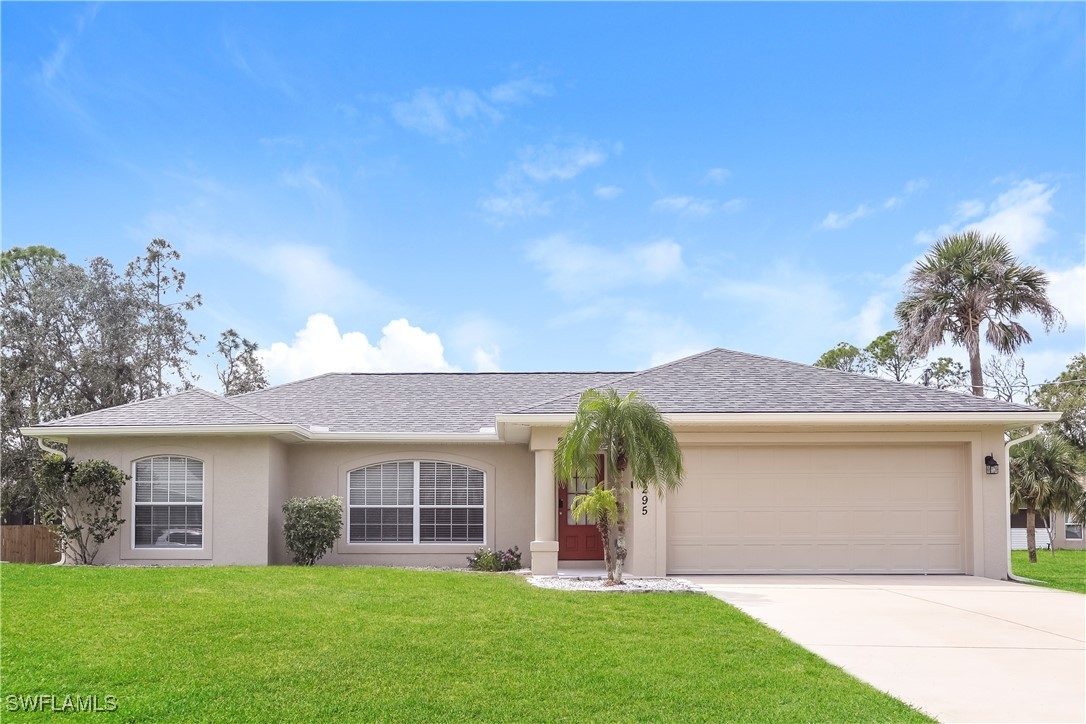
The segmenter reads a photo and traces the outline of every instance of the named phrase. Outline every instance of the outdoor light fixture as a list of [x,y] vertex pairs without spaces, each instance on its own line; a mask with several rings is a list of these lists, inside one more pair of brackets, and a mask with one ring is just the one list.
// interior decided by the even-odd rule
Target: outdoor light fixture
[[997,461],[991,453],[985,457],[984,462],[987,474],[994,475],[999,473],[999,466]]

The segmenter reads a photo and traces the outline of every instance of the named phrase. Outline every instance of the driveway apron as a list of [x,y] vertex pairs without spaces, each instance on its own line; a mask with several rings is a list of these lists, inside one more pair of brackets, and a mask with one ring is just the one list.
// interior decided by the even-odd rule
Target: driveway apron
[[1086,595],[970,576],[845,575],[767,576],[688,576],[684,577],[860,679],[945,722],[1086,722]]

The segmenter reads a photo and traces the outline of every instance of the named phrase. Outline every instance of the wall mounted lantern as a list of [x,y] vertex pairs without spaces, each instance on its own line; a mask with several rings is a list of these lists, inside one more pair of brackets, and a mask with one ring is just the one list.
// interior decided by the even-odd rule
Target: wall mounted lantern
[[986,472],[987,474],[992,475],[998,474],[999,470],[999,465],[993,454],[990,454],[985,457],[984,461]]

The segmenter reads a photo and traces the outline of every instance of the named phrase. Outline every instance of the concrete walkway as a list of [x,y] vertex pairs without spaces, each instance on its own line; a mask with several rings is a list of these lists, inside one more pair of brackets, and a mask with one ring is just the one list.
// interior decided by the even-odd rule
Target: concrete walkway
[[1086,595],[966,576],[840,576],[682,576],[855,676],[945,722],[1086,722]]

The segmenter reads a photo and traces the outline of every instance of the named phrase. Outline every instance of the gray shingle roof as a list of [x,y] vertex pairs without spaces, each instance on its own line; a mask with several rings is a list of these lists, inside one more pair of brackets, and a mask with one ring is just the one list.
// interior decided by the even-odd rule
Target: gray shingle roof
[[629,374],[625,372],[590,372],[586,373],[455,373],[329,374],[231,398],[249,408],[304,425],[328,426],[333,431],[370,432],[477,432],[483,427],[494,427],[496,413],[509,412],[566,394],[580,391]]
[[[1036,412],[1037,408],[964,394],[822,368],[751,354],[717,348],[612,381],[610,385],[622,394],[637,390],[665,413],[755,413],[978,412]],[[518,413],[566,413],[575,411],[580,395],[570,394],[547,402],[523,408]]]
[[638,390],[665,413],[901,413],[960,412],[1020,413],[1037,412],[1036,408],[831,370],[723,349],[715,349],[641,372],[328,374],[229,398],[198,389],[54,421],[39,427],[234,425],[291,424],[326,427],[333,432],[416,433],[473,433],[495,424],[495,414],[573,413],[583,389],[612,386],[621,393]]
[[285,422],[241,405],[232,400],[197,388],[171,395],[140,401],[44,423],[40,427],[140,426],[173,425],[242,425],[265,424]]

